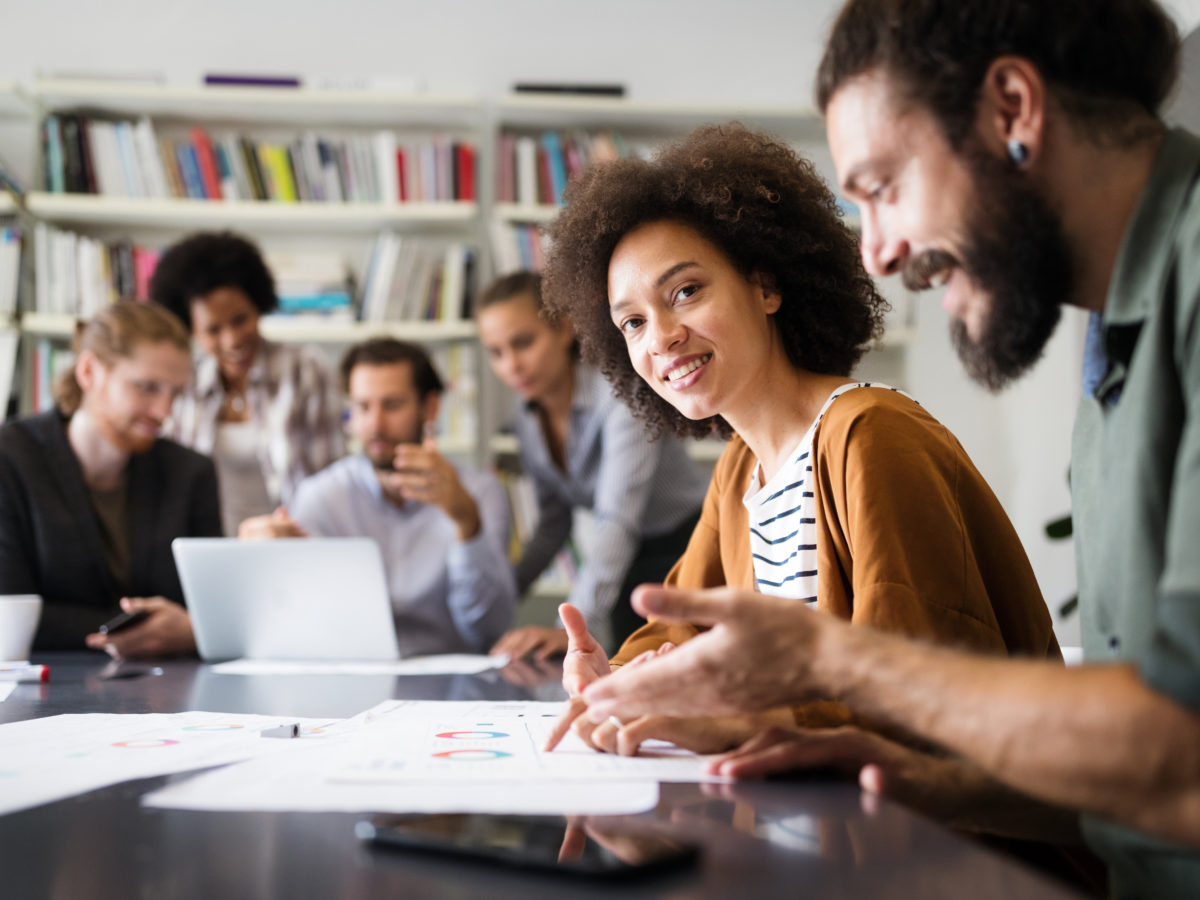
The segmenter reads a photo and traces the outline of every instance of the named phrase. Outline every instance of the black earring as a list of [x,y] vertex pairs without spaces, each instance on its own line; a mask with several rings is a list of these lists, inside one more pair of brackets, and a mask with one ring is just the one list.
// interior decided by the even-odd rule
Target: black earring
[[1008,140],[1007,149],[1009,157],[1016,166],[1021,167],[1025,165],[1029,158],[1029,151],[1026,145],[1015,138]]

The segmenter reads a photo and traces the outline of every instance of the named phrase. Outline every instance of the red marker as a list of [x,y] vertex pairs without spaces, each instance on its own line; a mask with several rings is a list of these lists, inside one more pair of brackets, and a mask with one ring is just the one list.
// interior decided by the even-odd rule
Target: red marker
[[33,682],[39,682],[44,683],[50,681],[50,667],[46,665],[21,663],[19,664],[0,664],[0,681]]

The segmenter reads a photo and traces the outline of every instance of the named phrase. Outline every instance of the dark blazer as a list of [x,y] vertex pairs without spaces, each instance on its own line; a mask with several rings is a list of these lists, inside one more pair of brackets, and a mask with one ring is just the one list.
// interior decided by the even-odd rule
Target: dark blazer
[[124,592],[106,564],[100,528],[78,461],[68,442],[65,417],[55,411],[13,421],[0,427],[0,594],[37,593],[43,597],[43,611],[33,647],[38,650],[81,649],[86,635],[118,612],[120,596],[164,596],[182,604],[183,596],[169,544],[179,536],[220,536],[222,532],[215,467],[210,459],[163,438],[158,439],[148,452],[131,457],[128,470],[131,582]]

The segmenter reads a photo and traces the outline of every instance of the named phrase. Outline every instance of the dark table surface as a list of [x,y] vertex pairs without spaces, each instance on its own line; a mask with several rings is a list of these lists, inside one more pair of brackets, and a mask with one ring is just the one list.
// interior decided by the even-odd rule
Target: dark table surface
[[[0,817],[0,898],[172,898],[597,897],[740,898],[763,897],[844,898],[1057,898],[1078,896],[1037,872],[886,801],[865,802],[855,786],[823,777],[731,785],[665,784],[656,810],[614,823],[661,829],[702,844],[703,854],[694,867],[615,883],[515,871],[449,859],[369,850],[354,836],[354,824],[364,815],[335,813],[223,813],[141,808],[139,796],[179,775],[129,782]],[[558,694],[554,673],[517,669],[474,676],[229,676],[196,662],[163,662],[161,675],[101,680],[105,657],[71,654],[38,657],[53,666],[50,684],[21,684],[0,707],[0,723],[65,713],[159,713],[198,710],[295,716],[347,717],[386,699],[554,699]]]

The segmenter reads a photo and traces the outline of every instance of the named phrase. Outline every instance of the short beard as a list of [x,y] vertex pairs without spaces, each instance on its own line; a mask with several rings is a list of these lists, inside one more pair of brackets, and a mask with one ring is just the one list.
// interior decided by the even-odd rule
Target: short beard
[[972,213],[967,220],[969,240],[962,250],[962,269],[975,287],[992,298],[978,339],[971,339],[964,322],[955,318],[950,327],[953,344],[970,378],[996,393],[1026,372],[1041,356],[1060,319],[1062,304],[1069,300],[1075,285],[1074,255],[1059,218],[1021,174],[1008,163],[980,148],[966,147],[963,154],[973,173],[977,193]]

